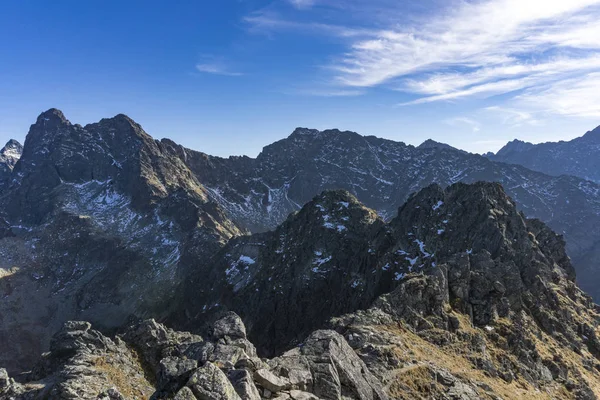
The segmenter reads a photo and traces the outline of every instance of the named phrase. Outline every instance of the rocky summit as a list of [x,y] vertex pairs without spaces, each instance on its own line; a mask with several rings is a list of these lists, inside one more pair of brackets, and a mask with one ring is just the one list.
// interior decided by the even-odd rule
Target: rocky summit
[[[215,276],[200,276],[189,285],[198,288],[198,298],[190,298],[186,312],[188,320],[203,323],[202,334],[174,331],[151,319],[128,324],[113,337],[94,330],[88,322],[69,321],[51,338],[50,351],[39,358],[29,373],[11,375],[0,369],[0,392],[5,398],[128,399],[129,398],[173,399],[342,399],[342,398],[366,400],[440,398],[442,399],[594,399],[600,393],[600,343],[596,325],[600,322],[599,308],[574,284],[574,271],[566,254],[563,239],[538,220],[526,219],[497,183],[455,184],[445,190],[434,184],[412,196],[388,224],[345,191],[324,192],[274,231],[233,239],[219,254],[230,268],[215,268]],[[219,316],[211,319],[205,303],[211,291]],[[261,348],[276,350],[266,359]],[[261,343],[258,351],[252,342],[255,338]],[[200,281],[204,277],[214,290]]]
[[593,257],[599,237],[600,191],[595,183],[568,176],[554,177],[429,142],[419,148],[350,132],[298,129],[289,137],[266,147],[256,159],[245,157],[217,158],[184,148],[168,139],[155,140],[125,114],[84,126],[71,123],[58,109],[43,112],[30,129],[23,148],[11,141],[0,154],[5,170],[0,187],[0,399],[308,399],[595,399],[600,393],[600,311],[591,298],[577,287],[576,276],[590,288],[596,281]]

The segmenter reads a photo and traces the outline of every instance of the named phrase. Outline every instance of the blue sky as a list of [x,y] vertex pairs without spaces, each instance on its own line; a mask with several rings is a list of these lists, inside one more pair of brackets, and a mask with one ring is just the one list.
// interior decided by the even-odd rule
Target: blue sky
[[186,146],[215,155],[247,154],[254,157],[265,145],[288,135],[296,127],[347,129],[417,145],[428,137],[474,152],[495,150],[513,137],[535,142],[573,139],[600,124],[600,0],[495,0],[477,1],[435,0],[409,1],[387,0],[240,0],[159,2],[155,1],[66,1],[52,2],[28,0],[0,4],[0,141],[15,138],[22,141],[38,113],[52,107],[61,108],[72,122],[85,124],[123,112],[136,120],[155,138],[168,137]]

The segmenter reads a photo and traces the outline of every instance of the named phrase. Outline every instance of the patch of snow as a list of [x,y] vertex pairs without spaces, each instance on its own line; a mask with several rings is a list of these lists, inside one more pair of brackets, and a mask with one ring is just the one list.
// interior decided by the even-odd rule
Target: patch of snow
[[[330,256],[323,258],[320,257],[313,259],[312,264],[315,265],[320,266],[330,261],[331,261],[332,257],[331,254]],[[313,268],[313,272],[316,272],[315,269],[316,268]]]
[[425,250],[425,245],[421,240],[417,239],[415,239],[415,244],[416,242],[419,246],[421,253],[426,257],[431,257],[432,255]]
[[444,204],[443,201],[439,200],[441,201],[439,201],[433,206],[432,207],[433,210],[437,210],[438,209]]
[[241,255],[239,259],[238,260],[239,263],[244,263],[248,265],[252,265],[255,264],[256,261],[250,257],[249,256]]

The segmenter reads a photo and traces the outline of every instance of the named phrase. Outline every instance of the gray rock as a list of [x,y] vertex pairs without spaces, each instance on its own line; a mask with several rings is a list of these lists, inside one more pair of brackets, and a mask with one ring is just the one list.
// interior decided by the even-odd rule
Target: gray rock
[[192,391],[189,387],[185,386],[179,390],[176,394],[173,400],[197,400]]
[[0,368],[0,391],[9,387],[11,383],[11,379],[8,374],[5,368]]
[[200,400],[240,400],[239,396],[225,374],[213,364],[208,361],[205,365],[195,370],[186,385],[191,389],[195,397]]
[[233,366],[237,364],[240,359],[247,359],[249,358],[241,347],[234,346],[222,344],[218,343],[215,347],[213,353],[210,355],[209,360],[210,361],[219,363],[219,366],[229,364]]
[[470,386],[461,382],[457,382],[455,385],[448,390],[447,395],[451,400],[480,400],[480,396],[478,395],[477,391]]
[[126,400],[124,396],[115,388],[111,388],[98,395],[97,399],[100,400]]
[[356,354],[341,335],[333,331],[319,330],[310,335],[301,348],[301,354],[308,359],[314,379],[312,392],[320,398],[329,399],[338,399],[343,395],[362,400],[387,400],[387,395],[378,379],[371,374],[365,364]]
[[314,395],[314,394],[299,390],[291,390],[290,393],[290,397],[295,400],[318,400],[318,397]]
[[189,378],[193,370],[197,369],[198,363],[196,360],[174,357],[165,357],[160,362],[157,383],[158,390],[163,390],[169,392],[174,391],[182,386]]
[[290,383],[288,379],[280,377],[276,375],[272,372],[267,369],[260,369],[255,371],[253,376],[255,381],[264,388],[272,392],[276,393],[282,390],[289,389],[290,387]]
[[240,317],[236,313],[230,312],[223,317],[214,323],[213,332],[213,338],[218,339],[228,336],[232,338],[239,338],[246,339],[246,330],[244,325]]
[[233,386],[236,391],[242,400],[260,400],[260,396],[259,392],[254,383],[251,373],[246,370],[230,370],[227,375]]

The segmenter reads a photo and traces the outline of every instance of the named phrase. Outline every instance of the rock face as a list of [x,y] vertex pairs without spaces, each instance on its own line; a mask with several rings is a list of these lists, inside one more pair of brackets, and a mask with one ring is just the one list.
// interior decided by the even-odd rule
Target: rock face
[[507,144],[495,154],[488,156],[492,160],[521,165],[533,170],[556,176],[563,175],[571,175],[600,183],[600,157],[600,126],[580,137],[570,141],[548,142],[535,145],[515,139]]
[[[236,264],[237,274],[224,270],[222,280],[206,277],[218,293],[222,317],[212,320],[204,336],[172,330],[151,319],[133,323],[112,339],[91,328],[88,322],[67,322],[51,341],[50,352],[42,356],[30,373],[13,377],[0,369],[0,398],[115,399],[128,398],[181,399],[349,399],[372,400],[431,398],[454,399],[596,399],[600,391],[600,343],[597,329],[600,319],[597,306],[574,284],[574,273],[561,238],[538,220],[526,219],[499,184],[480,183],[472,185],[456,184],[444,189],[434,184],[411,196],[391,222],[385,223],[348,193],[337,191],[321,194],[273,232],[238,238],[223,249],[223,257],[244,262]],[[263,335],[271,339],[277,353],[272,359],[260,358],[246,333],[268,347]],[[268,290],[261,285],[271,277],[272,294],[264,293],[262,300],[249,294]],[[197,305],[205,313],[189,319],[211,321],[209,312],[198,301]],[[312,314],[304,315],[313,306],[325,317],[315,322]],[[306,334],[300,341],[289,325]],[[263,308],[279,297],[275,310]],[[267,324],[259,312],[266,312],[272,321]],[[314,254],[315,245],[323,246],[321,255]],[[227,308],[239,308],[243,318],[232,312]],[[321,260],[314,273],[314,256]],[[295,308],[290,305],[303,299],[304,304]],[[286,334],[291,345],[282,346]],[[289,314],[279,313],[279,309],[289,309]]]

